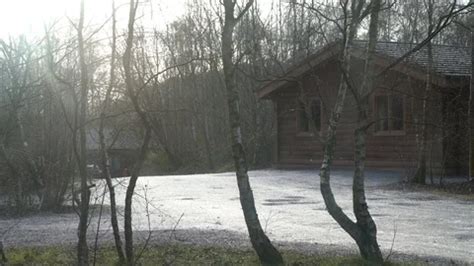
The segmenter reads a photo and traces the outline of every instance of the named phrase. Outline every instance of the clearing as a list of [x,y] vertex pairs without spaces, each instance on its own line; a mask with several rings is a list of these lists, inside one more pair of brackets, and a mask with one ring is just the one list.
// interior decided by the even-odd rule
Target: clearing
[[[246,227],[242,216],[234,173],[140,177],[134,207],[134,226],[141,237],[145,237],[148,230],[161,231],[161,237],[173,236],[174,240],[181,238],[182,242],[233,246],[245,241]],[[393,250],[398,253],[427,257],[441,257],[474,263],[474,209],[471,201],[429,193],[414,191],[387,190],[380,187],[399,181],[401,174],[394,172],[382,171],[373,171],[368,173],[366,188],[369,207],[378,227],[378,240],[386,255],[393,245]],[[355,248],[355,243],[334,221],[327,212],[319,190],[319,178],[316,171],[304,170],[283,171],[279,170],[260,170],[249,172],[256,200],[257,209],[263,226],[272,240],[281,242],[282,246],[300,245],[314,249],[332,246],[350,250]],[[4,237],[5,246],[30,246],[74,244],[76,240],[77,217],[74,212],[40,214],[19,218],[0,218],[0,228],[4,229],[14,225]],[[351,215],[351,171],[333,171],[332,176],[332,187],[337,200],[342,208]],[[105,239],[110,239],[111,232],[106,207],[101,224],[101,235]],[[123,200],[127,179],[117,179],[117,198]],[[200,238],[195,232],[214,232]],[[96,204],[102,200],[101,194],[96,192]],[[95,218],[91,224],[91,230],[95,230],[97,225]],[[104,191],[99,180],[98,191]],[[183,232],[190,232],[189,237],[183,236]],[[99,213],[95,207],[94,216]]]

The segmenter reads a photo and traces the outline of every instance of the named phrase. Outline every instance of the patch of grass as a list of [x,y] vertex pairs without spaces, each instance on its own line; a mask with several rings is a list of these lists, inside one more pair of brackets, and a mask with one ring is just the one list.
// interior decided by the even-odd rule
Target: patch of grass
[[[256,265],[260,265],[256,254],[251,250],[227,249],[216,247],[208,247],[185,245],[166,245],[164,246],[151,246],[145,250],[140,258],[139,265]],[[42,247],[40,248],[19,248],[7,250],[9,265],[74,265],[76,256],[74,247]],[[365,265],[364,261],[360,258],[356,256],[338,256],[334,257],[324,256],[306,255],[292,251],[284,251],[283,254],[286,265],[321,265],[325,266],[348,265]],[[113,247],[103,247],[98,251],[96,265],[118,265],[117,258]],[[135,252],[139,253],[142,248],[138,247]],[[93,250],[90,254],[91,261],[93,257]],[[388,263],[385,265],[397,265],[392,263]]]
[[46,248],[26,248],[6,250],[6,254],[9,261],[9,265],[65,265],[74,263],[75,254],[73,249],[69,250],[61,247],[50,247]]

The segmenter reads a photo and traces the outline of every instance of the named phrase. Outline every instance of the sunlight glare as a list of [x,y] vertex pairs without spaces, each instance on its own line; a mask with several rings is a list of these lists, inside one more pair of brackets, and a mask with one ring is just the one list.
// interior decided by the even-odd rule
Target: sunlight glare
[[[0,0],[0,31],[0,38],[5,38],[11,35],[14,36],[18,35],[37,36],[41,35],[44,31],[44,25],[50,25],[58,20],[68,17],[72,20],[76,20],[79,14],[80,0]],[[155,2],[155,6],[157,14],[151,18],[147,18],[152,20],[151,25],[159,27],[183,14],[185,0],[175,0],[172,2]],[[86,24],[100,24],[110,16],[111,0],[85,0]],[[128,0],[116,0],[116,7],[121,7],[118,11],[119,18],[125,18],[127,14],[126,8]],[[145,1],[142,12],[151,15],[150,2]]]
[[74,6],[78,5],[78,1],[74,0],[1,0],[0,19],[0,37],[4,37],[10,35],[16,35],[23,34],[27,35],[36,34],[42,32],[44,23],[49,23],[65,15],[69,11],[79,9]]

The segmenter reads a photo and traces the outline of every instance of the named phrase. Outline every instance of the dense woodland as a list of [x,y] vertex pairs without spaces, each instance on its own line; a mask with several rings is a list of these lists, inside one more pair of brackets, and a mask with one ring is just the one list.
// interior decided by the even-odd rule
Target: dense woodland
[[[293,0],[289,1],[218,1],[196,0],[187,2],[184,14],[168,25],[152,26],[155,1],[133,1],[122,3],[118,1],[110,3],[110,19],[91,25],[83,2],[75,17],[62,19],[44,26],[44,32],[34,36],[13,36],[0,40],[0,198],[9,209],[19,212],[30,209],[52,210],[72,201],[80,211],[78,264],[87,265],[86,238],[89,200],[92,184],[91,165],[98,167],[109,188],[113,192],[108,150],[113,149],[114,142],[107,139],[133,135],[133,165],[130,169],[131,179],[127,195],[130,205],[134,191],[133,183],[141,174],[186,173],[229,171],[236,167],[243,209],[255,210],[253,195],[245,193],[245,177],[247,169],[271,166],[272,144],[275,127],[271,101],[257,100],[255,92],[265,82],[275,78],[282,78],[288,67],[332,42],[341,41],[347,46],[355,39],[368,40],[368,44],[378,41],[452,45],[470,47],[473,24],[472,3],[448,0],[322,1]],[[368,215],[357,216],[357,226],[365,225],[364,229],[356,229],[347,216],[336,211],[331,214],[356,241],[364,258],[380,263],[380,250],[372,250],[376,245],[375,232],[369,231],[376,226]],[[251,212],[245,214],[253,244],[262,262],[281,263],[277,249],[262,246],[271,245],[258,224],[251,225]],[[121,239],[115,239],[120,260],[134,264],[130,217],[125,214],[125,254],[122,249]],[[91,130],[98,132],[98,147],[94,154],[88,151],[87,140]],[[331,149],[327,149],[321,176],[330,175],[327,166]],[[335,198],[328,196],[325,200],[330,211]],[[371,90],[368,76],[365,89]],[[370,237],[364,239],[363,232],[369,232]],[[326,141],[331,144],[330,129]],[[342,64],[351,64],[343,57]],[[368,57],[367,70],[372,65]]]

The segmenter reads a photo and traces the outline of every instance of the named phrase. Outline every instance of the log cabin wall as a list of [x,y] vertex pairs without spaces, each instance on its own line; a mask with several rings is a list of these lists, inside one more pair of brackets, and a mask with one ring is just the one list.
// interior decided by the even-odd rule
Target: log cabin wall
[[[323,140],[329,117],[334,104],[340,79],[340,73],[337,61],[333,59],[322,63],[301,78],[272,93],[270,96],[275,105],[277,129],[274,159],[277,167],[319,167],[323,156]],[[382,77],[378,78],[376,82],[376,89],[370,96],[370,115],[376,122],[376,96],[393,95],[401,98],[403,107],[403,130],[383,131],[376,131],[376,127],[372,126],[368,131],[367,146],[367,167],[372,168],[395,169],[404,169],[408,177],[416,167],[418,141],[417,130],[421,122],[423,92],[426,84],[399,72],[392,71]],[[442,100],[444,96],[444,88],[433,86],[429,99],[427,125],[429,134],[427,144],[427,152],[428,174],[432,173],[436,174],[443,173],[445,160],[443,153],[443,139],[446,133],[442,130],[443,112]],[[354,136],[353,135],[357,119],[356,107],[350,90],[347,95],[345,106],[337,132],[337,140],[334,161],[334,166],[353,166]],[[321,131],[302,132],[299,128],[298,121],[300,102],[310,99],[320,99],[321,105]],[[355,61],[354,65],[353,84],[360,84],[362,61]]]
[[468,150],[469,145],[468,126],[468,118],[467,114],[468,112],[469,86],[462,86],[460,87],[443,91],[441,102],[443,117],[443,128],[441,141],[443,145],[443,160],[445,167],[446,173],[450,175],[461,175],[468,174],[469,151]]

